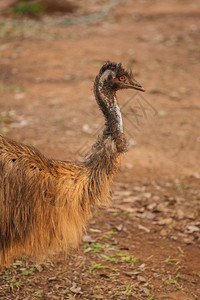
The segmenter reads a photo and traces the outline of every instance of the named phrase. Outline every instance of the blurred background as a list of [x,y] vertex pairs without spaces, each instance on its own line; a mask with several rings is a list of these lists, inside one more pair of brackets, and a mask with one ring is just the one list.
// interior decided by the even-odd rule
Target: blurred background
[[[189,1],[185,0],[168,1],[150,0],[75,1],[64,0],[16,1],[0,1],[1,20],[0,25],[0,60],[1,126],[1,133],[36,146],[49,156],[64,159],[75,159],[85,151],[79,151],[82,146],[89,149],[97,131],[103,126],[103,121],[93,97],[93,81],[103,62],[107,60],[122,62],[125,67],[132,68],[136,78],[146,88],[146,93],[142,95],[154,108],[157,112],[156,116],[149,111],[146,118],[140,117],[138,129],[125,123],[125,129],[131,137],[130,144],[131,148],[124,160],[123,167],[140,171],[144,169],[149,173],[162,172],[169,174],[178,173],[194,174],[199,172],[200,134],[199,78],[200,72],[200,27],[199,12],[200,4],[198,0]],[[119,94],[120,105],[124,105],[129,98],[133,96],[133,91]],[[136,108],[138,100],[134,99],[130,104]]]
[[[200,192],[199,188],[200,172],[199,166],[200,154],[200,0],[73,0],[0,0],[0,134],[25,143],[35,146],[48,157],[66,160],[81,160],[90,149],[103,127],[104,121],[93,96],[93,81],[103,63],[108,60],[121,63],[127,68],[131,68],[137,81],[146,89],[146,93],[136,93],[132,91],[123,91],[118,93],[119,102],[122,109],[125,130],[129,144],[129,150],[123,158],[121,170],[115,182],[112,208],[97,215],[90,225],[101,231],[89,231],[89,241],[105,242],[100,232],[107,234],[107,241],[112,243],[112,235],[105,232],[117,232],[113,243],[140,257],[144,268],[149,267],[143,277],[135,281],[139,284],[127,288],[129,279],[141,277],[141,268],[137,269],[137,274],[133,276],[131,268],[127,277],[123,274],[128,267],[123,265],[119,272],[118,281],[105,291],[105,287],[114,275],[107,268],[106,275],[96,272],[96,284],[92,272],[84,273],[94,261],[102,263],[98,255],[82,252],[71,257],[66,272],[69,279],[67,288],[72,289],[70,293],[79,295],[81,289],[88,292],[84,299],[111,299],[109,293],[115,285],[114,295],[119,286],[122,286],[120,297],[112,299],[128,299],[128,295],[132,295],[132,299],[158,299],[200,299],[200,292],[197,287],[197,275],[199,271],[199,206]],[[179,263],[175,268],[173,264],[162,264],[168,257],[179,258]],[[44,274],[44,286],[40,288],[45,290],[45,273],[38,273],[38,284],[43,281],[40,277]],[[51,278],[52,265],[47,265],[45,270]],[[100,291],[92,291],[95,284],[101,286]],[[4,299],[7,294],[7,286],[5,282]],[[105,298],[93,297],[105,293]],[[181,277],[182,273],[185,281],[177,282]],[[33,292],[37,292],[36,280]],[[21,295],[19,299],[31,299]],[[157,280],[159,275],[162,279],[162,283]],[[58,267],[65,268],[65,262]],[[53,289],[50,282],[47,289]],[[74,274],[75,265],[79,270]],[[59,296],[54,299],[65,299]],[[103,245],[100,251],[105,251]],[[81,282],[83,272],[85,277]],[[148,279],[152,281],[148,286]],[[193,288],[194,294],[190,293]]]

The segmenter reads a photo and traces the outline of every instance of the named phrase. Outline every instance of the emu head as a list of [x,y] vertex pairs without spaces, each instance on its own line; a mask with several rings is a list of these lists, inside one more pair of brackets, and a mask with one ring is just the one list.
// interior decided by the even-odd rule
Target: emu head
[[129,72],[124,69],[121,64],[119,64],[113,63],[108,61],[108,62],[103,65],[99,72],[98,77],[97,75],[98,81],[98,85],[99,83],[100,88],[109,93],[113,93],[112,92],[116,93],[117,90],[124,89],[128,89],[132,88],[140,91],[145,91],[143,87],[134,79],[132,72]]
[[109,133],[117,131],[119,132],[123,132],[122,119],[116,96],[116,92],[121,89],[127,89],[131,88],[141,91],[145,91],[141,85],[133,78],[132,72],[127,71],[119,64],[113,63],[109,61],[103,65],[98,74],[95,80],[94,87],[94,91],[97,102],[106,119],[107,129]]

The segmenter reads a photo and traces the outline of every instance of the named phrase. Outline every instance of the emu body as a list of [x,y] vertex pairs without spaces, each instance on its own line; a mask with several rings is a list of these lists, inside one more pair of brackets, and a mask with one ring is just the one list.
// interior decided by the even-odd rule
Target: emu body
[[7,265],[15,258],[23,254],[34,256],[35,258],[52,253],[60,249],[67,253],[70,248],[77,246],[93,208],[97,206],[109,204],[110,186],[120,165],[120,157],[126,150],[126,141],[124,136],[121,115],[117,102],[116,91],[123,88],[135,88],[143,91],[143,89],[122,66],[107,61],[102,67],[95,80],[94,91],[97,102],[105,117],[105,128],[102,136],[98,138],[90,153],[86,156],[83,162],[74,163],[48,159],[35,148],[16,142],[4,137],[0,136],[0,267]]

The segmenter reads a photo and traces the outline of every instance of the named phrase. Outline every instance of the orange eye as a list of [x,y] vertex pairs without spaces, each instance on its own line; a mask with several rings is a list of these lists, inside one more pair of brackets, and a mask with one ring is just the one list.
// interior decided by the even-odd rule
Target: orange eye
[[119,77],[120,81],[124,81],[126,78],[126,76],[125,75],[121,75],[123,76],[120,76],[120,79]]

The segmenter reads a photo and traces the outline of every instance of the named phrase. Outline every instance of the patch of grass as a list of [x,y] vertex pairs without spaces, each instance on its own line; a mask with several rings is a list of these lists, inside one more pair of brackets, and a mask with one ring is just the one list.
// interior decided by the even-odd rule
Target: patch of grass
[[13,285],[17,287],[18,288],[20,288],[22,285],[23,284],[21,280],[13,282]]
[[17,269],[17,268],[22,266],[22,262],[21,261],[17,261],[13,263],[13,268],[16,269]]
[[111,231],[107,232],[101,237],[107,239],[111,238],[112,234],[113,235],[118,233],[115,231]]
[[126,287],[126,289],[125,294],[127,299],[129,299],[129,297],[131,294],[133,289],[129,283]]
[[0,134],[5,135],[9,132],[10,128],[9,123],[10,117],[13,117],[15,115],[15,111],[11,110],[9,111],[5,111],[0,113]]
[[14,284],[12,283],[10,283],[9,286],[12,291],[13,289]]
[[114,211],[113,216],[117,216],[121,213],[119,212],[115,212]]
[[170,258],[168,258],[165,260],[167,263],[172,262],[176,262],[178,260],[174,259],[173,259],[169,257]]
[[21,258],[23,260],[24,260],[28,258],[26,255],[22,255]]
[[171,284],[172,285],[177,283],[173,280],[169,280],[165,282],[168,284]]
[[[88,242],[83,242],[83,244],[79,247],[84,248],[86,248],[90,247],[90,243]],[[91,242],[91,244],[92,244],[92,243]]]
[[103,238],[108,239],[112,236],[106,234],[105,233],[102,237]]
[[47,263],[48,263],[52,266],[50,267],[55,267],[54,263],[52,262],[50,258],[47,258],[47,261],[46,259]]
[[23,90],[24,89],[20,86],[15,85],[11,85],[9,86],[5,86],[7,87],[0,86],[0,92],[19,92]]
[[34,273],[35,270],[33,268],[29,270],[26,270],[19,275],[28,276]]
[[42,298],[43,297],[41,293],[43,293],[41,291],[37,291],[33,296],[34,297]]
[[67,288],[63,291],[63,295],[64,293],[65,295],[69,292],[69,288]]
[[64,125],[64,121],[65,122],[64,118],[60,118],[59,123],[62,125]]
[[[104,255],[102,255],[102,259],[103,257],[104,261],[108,261],[116,263],[124,263],[122,262],[131,263],[137,263],[139,259],[138,257],[132,257],[128,254],[126,254],[119,252],[121,253],[114,254],[110,256]],[[117,257],[119,258],[116,258]]]
[[125,216],[126,215],[130,215],[130,211],[124,211]]
[[0,120],[0,125],[2,126],[6,125],[4,124],[8,121],[8,117],[9,116],[5,115],[1,117]]
[[8,275],[3,278],[6,278],[4,279],[8,281],[12,279],[12,276]]
[[148,296],[147,300],[154,300],[155,298],[155,296],[153,294],[152,296]]
[[103,251],[105,251],[103,250],[111,245],[109,244],[101,244],[98,242],[91,242],[93,243],[84,242],[84,245],[83,243],[82,248],[86,248],[84,252],[87,253],[99,253]]
[[44,13],[45,9],[45,5],[41,2],[40,1],[28,2],[24,1],[19,3],[13,8],[13,13],[17,15],[22,15],[32,17],[36,17]]
[[96,242],[90,244],[92,245],[89,245],[88,243],[88,248],[83,252],[87,253],[98,253],[104,250],[104,247],[99,243],[94,243]]
[[102,258],[104,258],[104,261],[108,261],[116,263],[120,263],[122,261],[120,259],[116,259],[116,258],[105,255],[102,255]]
[[89,274],[90,273],[96,269],[109,268],[106,266],[104,266],[100,264],[93,264],[88,270]]
[[101,230],[93,228],[88,229],[92,232],[98,233],[102,231]]
[[119,252],[121,253],[118,253],[115,255],[121,257],[122,260],[126,262],[135,263],[137,263],[139,259],[138,257],[132,257],[128,254],[126,254]]
[[118,289],[114,294],[114,296],[118,296],[119,292]]
[[112,235],[117,234],[117,232],[115,231],[110,231],[108,232],[107,233],[107,234]]
[[35,268],[32,267],[31,269],[30,266],[26,264],[22,266],[24,267],[28,270],[25,270],[19,275],[28,276],[34,273],[35,272]]

